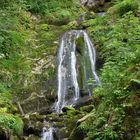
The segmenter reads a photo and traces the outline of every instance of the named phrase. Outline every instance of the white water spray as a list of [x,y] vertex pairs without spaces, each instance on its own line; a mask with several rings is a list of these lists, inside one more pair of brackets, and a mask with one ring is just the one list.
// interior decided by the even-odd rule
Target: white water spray
[[53,135],[54,130],[51,126],[47,131],[47,128],[45,126],[43,129],[43,132],[41,140],[54,140],[54,136]]
[[[84,54],[88,62],[89,64],[90,62],[90,67],[92,75],[91,75],[87,72],[86,71],[86,66],[82,66],[84,67],[85,75],[84,73],[85,77],[89,78],[93,78],[96,82],[96,85],[100,84],[100,81],[95,71],[95,68],[96,54],[94,46],[91,41],[86,32],[82,30],[73,30],[68,32],[67,32],[62,36],[60,46],[58,57],[58,90],[57,94],[58,96],[58,100],[55,106],[55,109],[57,113],[60,113],[62,109],[64,106],[73,104],[76,100],[80,98],[80,91],[78,82],[77,71],[77,60],[76,43],[76,39],[80,37],[83,37],[84,39],[85,47]],[[89,79],[84,79],[87,80]]]

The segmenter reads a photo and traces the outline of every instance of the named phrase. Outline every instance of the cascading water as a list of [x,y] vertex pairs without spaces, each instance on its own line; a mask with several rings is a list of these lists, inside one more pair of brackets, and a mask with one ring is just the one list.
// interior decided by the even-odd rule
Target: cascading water
[[44,126],[42,136],[41,140],[54,140],[54,136],[53,135],[54,129],[51,127],[47,130],[46,126],[45,128]]
[[[58,100],[55,106],[55,109],[57,113],[60,113],[62,109],[64,106],[73,104],[76,100],[80,98],[80,92],[81,87],[82,87],[84,89],[89,90],[88,83],[87,81],[91,79],[94,79],[94,85],[96,85],[100,84],[99,78],[98,77],[95,71],[95,67],[96,55],[94,46],[91,41],[86,32],[82,30],[73,30],[68,32],[67,32],[62,36],[60,46],[58,57],[58,91],[57,96],[58,94]],[[77,59],[79,54],[78,55],[76,40],[81,37],[82,37],[84,41],[84,45],[82,53],[81,62],[82,63],[78,65]],[[83,84],[80,88],[78,79],[79,76],[83,76],[84,77],[83,80],[81,80]],[[79,69],[84,72],[83,73],[82,75],[79,74],[78,69]]]

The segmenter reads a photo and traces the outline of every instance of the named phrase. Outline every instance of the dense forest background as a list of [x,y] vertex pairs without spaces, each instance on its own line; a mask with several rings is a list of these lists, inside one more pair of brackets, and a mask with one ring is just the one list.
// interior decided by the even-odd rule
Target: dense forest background
[[[66,31],[73,29],[86,29],[90,36],[96,48],[97,54],[97,72],[101,80],[101,86],[94,89],[92,96],[94,100],[91,104],[80,108],[78,111],[73,108],[69,110],[64,118],[67,117],[66,122],[71,129],[74,127],[74,131],[70,132],[69,140],[81,140],[77,137],[81,134],[83,140],[140,140],[140,55],[140,0],[117,0],[103,1],[97,5],[92,7],[81,5],[79,0],[1,0],[0,3],[0,139],[3,140],[7,139],[14,140],[29,138],[25,134],[27,115],[29,116],[35,112],[42,113],[47,112],[56,98],[56,89],[57,83],[55,79],[57,73],[56,66],[56,56],[59,45],[59,37]],[[85,20],[79,24],[78,19],[83,12],[85,15]],[[78,126],[74,126],[76,121],[84,116],[85,118]],[[42,106],[40,102],[39,110],[37,104],[39,96],[43,96],[43,100],[41,97]],[[98,16],[96,12],[105,12],[104,16]],[[74,122],[73,126],[69,126],[70,122]],[[23,110],[20,110],[20,105]]]

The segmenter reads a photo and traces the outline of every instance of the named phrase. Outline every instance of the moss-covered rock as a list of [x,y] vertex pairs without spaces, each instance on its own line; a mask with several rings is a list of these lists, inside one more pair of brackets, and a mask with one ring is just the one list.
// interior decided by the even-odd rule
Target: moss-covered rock
[[94,105],[87,105],[89,106],[84,106],[80,108],[80,111],[89,113],[90,112],[94,109]]

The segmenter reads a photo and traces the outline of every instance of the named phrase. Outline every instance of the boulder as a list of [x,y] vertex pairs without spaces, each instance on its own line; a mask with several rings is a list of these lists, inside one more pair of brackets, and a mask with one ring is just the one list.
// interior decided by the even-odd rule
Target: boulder
[[87,105],[89,106],[84,106],[80,108],[80,111],[89,113],[94,109],[94,105]]
[[105,2],[105,0],[81,0],[81,4],[91,10],[96,12],[99,11],[99,8],[104,6]]
[[73,107],[76,109],[78,109],[83,106],[89,105],[93,102],[93,98],[90,96],[84,96],[83,98],[79,98],[75,104],[73,104]]
[[66,114],[75,115],[80,114],[80,112],[79,111],[74,109],[75,108],[68,106],[66,106],[62,108],[62,111],[66,113]]
[[25,113],[29,113],[38,112],[42,114],[46,114],[47,112],[51,112],[49,108],[49,105],[48,100],[43,93],[42,95],[40,94],[38,94],[34,92],[30,95],[30,97],[20,103],[23,111]]
[[88,96],[90,95],[89,91],[85,90],[80,90],[80,95],[81,97]]

